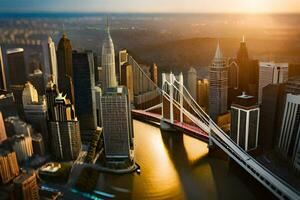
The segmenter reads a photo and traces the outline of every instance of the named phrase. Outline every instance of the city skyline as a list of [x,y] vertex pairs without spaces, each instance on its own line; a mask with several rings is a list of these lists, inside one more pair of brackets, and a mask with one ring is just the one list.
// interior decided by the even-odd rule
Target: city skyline
[[130,4],[117,0],[112,1],[104,0],[89,0],[86,4],[82,5],[82,1],[78,0],[68,0],[60,1],[56,0],[52,1],[24,0],[19,0],[13,1],[4,0],[0,2],[0,11],[13,13],[18,12],[90,12],[127,13],[125,12],[134,13],[300,13],[300,2],[296,0],[250,0],[218,0],[214,1],[204,0],[190,0],[186,1],[174,0],[160,0],[148,1],[132,0]]

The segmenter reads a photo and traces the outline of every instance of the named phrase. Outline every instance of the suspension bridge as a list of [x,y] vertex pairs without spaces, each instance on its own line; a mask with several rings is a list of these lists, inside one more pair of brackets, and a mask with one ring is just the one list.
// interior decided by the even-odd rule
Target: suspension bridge
[[[209,146],[215,145],[222,150],[241,167],[252,176],[272,193],[280,199],[288,199],[293,200],[300,199],[300,194],[286,182],[266,168],[252,157],[232,140],[206,113],[196,102],[185,87],[183,83],[183,76],[181,72],[177,77],[171,73],[167,74],[163,72],[162,77],[162,84],[160,88],[151,80],[139,65],[135,62],[133,71],[139,75],[134,75],[138,83],[133,84],[134,86],[139,85],[138,91],[135,91],[137,88],[133,86],[133,91],[135,98],[135,100],[139,98],[139,101],[135,101],[134,102],[136,108],[132,110],[132,115],[137,118],[154,122],[160,124],[161,128],[170,130],[175,129],[183,132],[208,143]],[[149,92],[153,95],[149,97]],[[151,102],[148,105],[147,101]],[[142,85],[140,79],[142,79]],[[140,88],[146,86],[146,88]]]

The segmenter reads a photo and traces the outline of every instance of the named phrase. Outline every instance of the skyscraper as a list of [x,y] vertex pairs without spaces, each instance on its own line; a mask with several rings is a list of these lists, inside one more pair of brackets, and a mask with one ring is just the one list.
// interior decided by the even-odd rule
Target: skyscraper
[[117,85],[116,75],[115,68],[115,57],[114,46],[110,33],[108,22],[107,23],[105,30],[105,37],[103,42],[102,51],[102,66],[104,69],[105,73],[105,77],[104,90],[105,88],[116,87]]
[[4,122],[2,113],[0,110],[0,145],[4,140],[8,139],[7,138]]
[[240,146],[246,151],[252,150],[258,147],[258,142],[259,119],[259,108],[254,97],[247,95],[244,92],[242,95],[238,96],[234,102],[231,106],[231,130],[230,137]]
[[104,140],[105,156],[107,161],[110,162],[110,161],[114,162],[130,160],[133,158],[132,154],[134,146],[133,145],[133,134],[131,114],[127,88],[122,86],[118,86],[120,87],[108,88],[104,94],[101,99],[101,112],[103,125]]
[[96,104],[96,109],[97,121],[97,125],[98,127],[102,127],[101,111],[101,104],[102,90],[100,86],[95,86],[95,90]]
[[127,87],[129,95],[130,102],[133,102],[134,98],[134,94],[133,81],[134,83],[133,76],[133,72],[132,65],[131,65],[128,63],[124,63],[121,67],[121,85],[123,85]]
[[95,131],[97,127],[96,104],[95,94],[94,89],[95,91],[94,66],[94,57],[91,51],[82,52],[78,52],[74,51],[72,56],[73,60],[74,81],[75,97],[76,101],[75,102],[76,111],[78,119],[80,123],[81,134],[81,138],[84,142],[89,140],[92,136],[91,131]]
[[49,36],[47,42],[46,40],[43,44],[44,65],[44,69],[43,69],[45,81],[47,83],[49,80],[50,78],[56,85],[58,82],[57,63],[56,51],[54,42],[53,42],[51,37]]
[[15,101],[14,100],[14,96],[12,92],[2,91],[0,91],[0,109],[4,118],[6,118],[12,116],[17,116],[18,114],[16,107]]
[[153,64],[150,70],[151,72],[151,79],[157,86],[158,84],[158,68],[156,63],[153,63]]
[[14,152],[7,151],[0,149],[0,180],[2,184],[6,184],[7,183],[17,176],[18,176],[19,172],[19,168],[17,160],[16,153]]
[[119,66],[119,81],[121,84],[122,80],[122,69],[123,63],[124,65],[127,61],[128,63],[128,59],[129,53],[128,55],[127,49],[122,49],[124,50],[119,51],[119,64],[118,62]]
[[67,98],[60,93],[55,99],[55,104],[53,108],[54,115],[53,113],[54,118],[49,120],[49,127],[51,135],[51,141],[52,153],[55,158],[61,160],[66,161],[75,160],[78,156],[80,152],[81,148],[81,144],[80,131],[79,123],[75,115],[74,107]]
[[197,85],[197,102],[207,113],[208,107],[208,98],[209,90],[208,92],[209,86],[209,81],[206,79],[201,79],[203,80],[198,80]]
[[0,47],[0,89],[2,89],[7,90],[6,81],[6,71],[3,60],[3,56],[1,46]]
[[218,43],[214,59],[212,64],[209,68],[209,113],[211,118],[216,121],[217,117],[221,114],[227,112],[227,98],[228,90],[227,92],[228,82],[228,74],[226,61],[223,57],[221,52],[219,43]]
[[75,102],[74,95],[73,75],[72,58],[72,48],[70,40],[67,37],[65,32],[59,42],[57,50],[58,76],[58,88],[65,94],[67,94],[67,98],[71,100],[72,104],[73,103]]
[[300,121],[300,95],[292,94],[293,93],[288,93],[286,97],[285,106],[281,128],[281,131],[278,144],[279,149],[280,149],[285,156],[291,160],[295,169],[300,170],[300,125],[299,127]]
[[14,139],[13,148],[13,149],[16,153],[18,161],[21,162],[28,160],[33,154],[32,140],[31,136],[20,135],[16,135]]
[[259,94],[258,98],[260,104],[262,100],[262,93],[263,87],[267,86],[269,84],[277,84],[286,82],[288,78],[288,68],[289,64],[287,63],[264,62],[263,62],[260,62],[259,65]]
[[24,173],[14,179],[15,195],[16,199],[29,200],[39,200],[39,190],[37,182],[36,174],[34,172],[30,172],[28,173]]
[[45,83],[43,72],[39,69],[35,69],[32,74],[31,72],[28,77],[28,81],[30,81],[30,82],[36,89],[37,90],[39,95],[45,95],[45,87],[46,89]]
[[195,101],[197,98],[197,72],[195,68],[192,67],[188,70],[187,75],[187,88],[189,92],[194,99]]
[[260,111],[259,144],[263,151],[267,152],[271,150],[275,147],[276,141],[280,132],[281,123],[280,122],[280,114],[283,109],[284,101],[284,84],[270,84],[262,89],[262,101]]
[[11,49],[7,50],[7,57],[9,80],[10,86],[13,85],[24,85],[27,80],[27,72],[25,64],[24,53],[24,49],[22,48],[18,48],[14,49]]
[[[34,87],[30,82],[27,82],[23,91],[22,98],[23,102],[23,106],[26,120],[33,126],[35,130],[42,134],[43,138],[43,140],[48,142],[49,140],[48,130],[47,123],[47,104],[46,97],[44,96],[39,96],[37,91]],[[47,151],[49,146],[47,143],[46,145]]]

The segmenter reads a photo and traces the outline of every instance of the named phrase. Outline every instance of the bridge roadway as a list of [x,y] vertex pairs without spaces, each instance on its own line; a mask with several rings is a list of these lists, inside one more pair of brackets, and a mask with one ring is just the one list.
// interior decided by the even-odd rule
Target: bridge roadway
[[[191,136],[201,140],[205,142],[208,142],[209,138],[208,134],[206,132],[199,128],[188,124],[186,123],[182,123],[178,121],[174,120],[174,124],[172,124],[173,129],[174,128],[179,131],[181,131]],[[162,115],[148,112],[141,110],[132,110],[132,116],[137,119],[143,119],[141,120],[151,121],[159,124],[162,119]],[[164,121],[167,123],[168,123],[168,121]],[[170,124],[171,126],[171,123],[169,123]]]

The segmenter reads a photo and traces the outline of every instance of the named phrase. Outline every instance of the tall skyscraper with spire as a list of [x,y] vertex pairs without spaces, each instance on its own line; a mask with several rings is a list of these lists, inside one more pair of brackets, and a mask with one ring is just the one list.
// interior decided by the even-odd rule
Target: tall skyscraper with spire
[[110,34],[108,18],[105,30],[105,37],[103,42],[102,51],[102,66],[104,69],[105,73],[104,90],[105,88],[116,87],[117,85],[116,75],[115,68],[115,58],[114,45]]
[[228,75],[226,59],[224,59],[220,49],[220,47],[219,43],[218,43],[214,59],[213,60],[212,64],[209,68],[209,113],[212,119],[216,121],[218,116],[223,113],[227,112],[227,99]]
[[67,94],[67,98],[71,100],[72,104],[73,103],[75,102],[74,95],[73,77],[72,58],[72,48],[70,40],[67,37],[65,32],[59,42],[57,52],[58,72],[58,88],[65,94]]
[[55,45],[50,36],[49,36],[47,41],[43,44],[44,64],[44,66],[43,73],[44,73],[45,83],[48,83],[49,79],[52,80],[53,83],[56,84],[58,83],[57,64],[57,59]]
[[4,89],[5,90],[7,89],[6,84],[6,76],[5,69],[4,65],[2,52],[1,47],[0,45],[0,89]]

